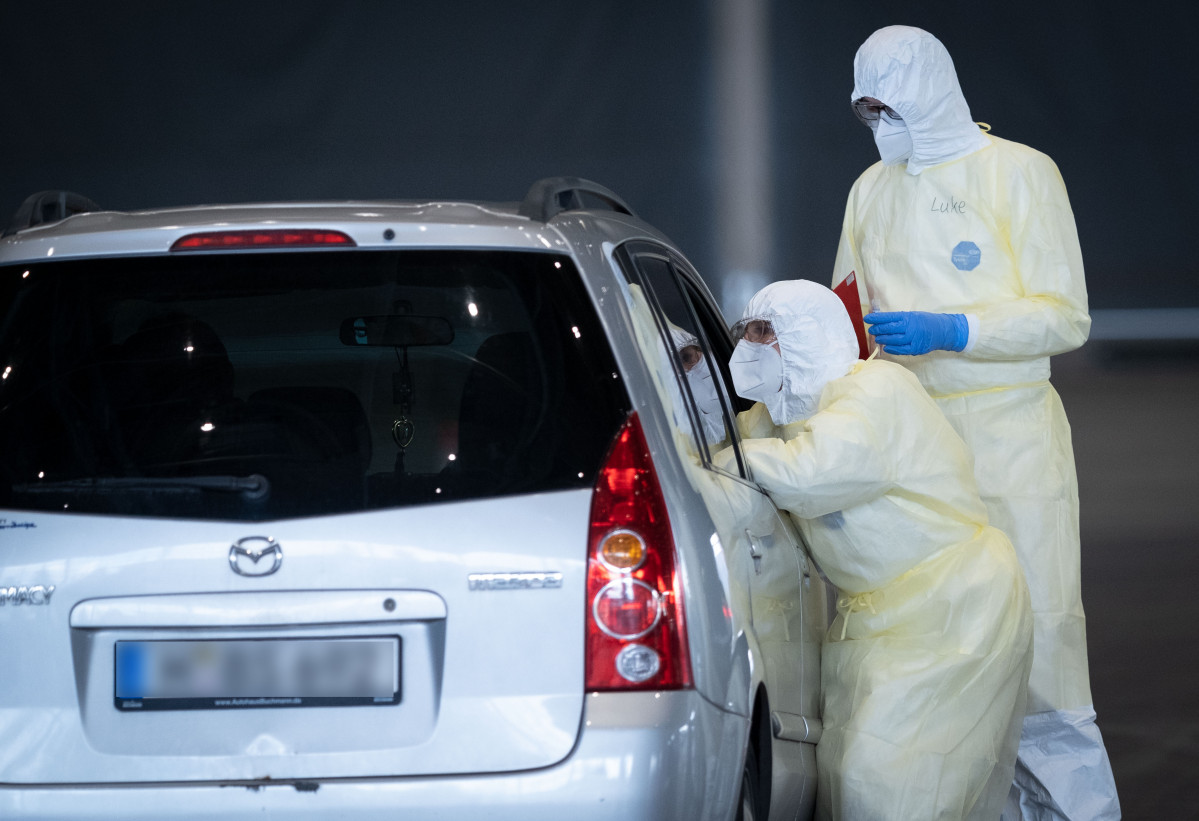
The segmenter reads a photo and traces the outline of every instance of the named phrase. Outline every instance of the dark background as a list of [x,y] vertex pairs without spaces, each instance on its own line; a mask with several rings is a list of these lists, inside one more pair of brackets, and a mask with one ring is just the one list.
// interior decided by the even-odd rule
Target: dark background
[[[716,127],[731,102],[719,87],[720,0],[595,0],[591,2],[329,2],[7,3],[0,18],[0,224],[35,190],[73,189],[112,209],[263,200],[414,198],[520,199],[534,179],[556,175],[586,176],[611,188],[682,246],[717,292],[733,264],[720,238],[731,205],[717,179],[731,158]],[[853,54],[873,29],[900,22],[936,33],[952,54],[974,118],[991,124],[996,135],[1035,146],[1055,159],[1065,179],[1079,226],[1096,333],[1084,349],[1055,359],[1055,379],[1073,425],[1082,500],[1084,579],[1095,701],[1128,818],[1199,818],[1199,708],[1196,696],[1199,559],[1196,550],[1199,444],[1195,409],[1199,402],[1199,278],[1194,247],[1199,214],[1195,37],[1199,6],[1190,2],[925,2],[764,0],[765,140],[757,151],[769,174],[748,193],[766,229],[759,260],[769,278],[829,279],[848,186],[877,156],[870,135],[849,113]],[[1103,340],[1106,317],[1134,309],[1185,308],[1181,339],[1141,341],[1133,345]]]
[[[28,194],[48,187],[75,190],[112,209],[262,200],[456,197],[515,201],[539,176],[580,175],[612,188],[683,247],[703,274],[718,284],[723,273],[715,242],[718,99],[713,54],[716,0],[434,2],[129,2],[102,4],[17,3],[8,1],[0,21],[0,74],[4,86],[0,139],[0,220],[6,221]],[[870,135],[849,112],[853,54],[873,29],[896,22],[920,26],[935,33],[952,53],[972,114],[1000,136],[1032,145],[1055,158],[1065,178],[1078,222],[1093,309],[1199,306],[1199,278],[1192,246],[1199,212],[1194,40],[1199,12],[1192,2],[926,2],[762,0],[766,8],[767,156],[772,179],[762,194],[775,236],[766,253],[771,276],[828,280],[849,184],[877,157]]]

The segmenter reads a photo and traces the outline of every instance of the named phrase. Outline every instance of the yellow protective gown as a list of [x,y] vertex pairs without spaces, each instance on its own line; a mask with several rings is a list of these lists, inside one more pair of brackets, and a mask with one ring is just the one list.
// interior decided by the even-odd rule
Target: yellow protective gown
[[1060,173],[1049,157],[1026,146],[981,133],[972,123],[949,56],[936,38],[918,29],[896,26],[880,30],[865,42],[856,57],[854,98],[871,96],[898,110],[912,135],[913,153],[905,165],[871,165],[854,184],[848,199],[832,282],[856,272],[864,310],[965,313],[971,332],[965,351],[890,357],[914,373],[973,452],[978,486],[992,523],[1010,536],[1030,587],[1035,623],[1035,658],[1030,682],[1028,712],[1041,714],[1027,724],[1020,755],[1024,818],[1080,819],[1119,818],[1119,806],[1107,756],[1093,718],[1081,591],[1077,484],[1069,426],[1059,398],[1050,383],[1049,357],[1082,346],[1090,328],[1081,254],[1073,216]]
[[848,199],[833,278],[834,284],[856,271],[860,295],[883,311],[914,310],[966,314],[974,318],[969,351],[892,357],[915,374],[974,452],[978,485],[994,524],[1010,537],[1024,566],[1033,599],[1037,654],[1030,686],[1030,712],[1091,705],[1080,583],[1076,480],[1069,427],[1057,395],[1049,383],[1049,356],[1078,348],[1086,339],[1090,324],[1081,255],[1071,208],[1058,169],[1047,156],[1019,144],[987,136],[984,148],[912,175],[905,166],[872,165],[853,185]]
[[[900,167],[871,166],[851,188],[833,281],[856,271],[860,290],[885,311],[916,310],[974,315],[977,328],[969,351],[892,357],[914,373],[973,451],[979,488],[993,522],[1010,537],[1024,566],[1033,598],[1037,654],[1030,686],[1030,713],[1091,705],[1081,591],[1077,486],[1069,426],[1060,401],[1049,381],[1049,355],[1075,349],[1085,341],[1090,326],[1080,253],[1071,212],[1060,176],[1049,158],[1023,146],[991,137],[987,148],[913,176]],[[977,267],[965,272],[953,264],[952,249],[964,241],[980,248]],[[940,203],[962,203],[963,213],[934,211]]]
[[818,819],[874,820],[997,819],[1012,781],[1032,653],[1028,592],[1010,542],[988,522],[974,485],[969,453],[911,375],[889,362],[865,362],[826,386],[814,416],[776,430],[761,403],[740,417],[743,447],[756,480],[793,516],[819,565],[841,592],[838,611],[822,653],[823,734],[818,744]]
[[812,282],[795,281],[768,285],[747,305],[746,316],[770,321],[779,347],[764,353],[783,357],[782,401],[756,405],[738,417],[743,449],[755,479],[794,517],[818,564],[843,593],[822,654],[823,733],[817,748],[819,817],[826,819],[997,819],[1013,776],[1032,653],[1028,591],[1011,545],[1002,532],[990,526],[973,479],[970,453],[913,376],[893,363],[856,361],[857,343],[847,313],[833,292]]

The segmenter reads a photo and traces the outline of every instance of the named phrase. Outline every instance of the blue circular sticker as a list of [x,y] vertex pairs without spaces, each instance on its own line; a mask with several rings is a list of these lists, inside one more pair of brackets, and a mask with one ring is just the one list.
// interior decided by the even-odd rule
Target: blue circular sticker
[[953,249],[951,253],[951,258],[954,266],[960,270],[969,271],[975,268],[980,264],[981,258],[981,251],[975,243],[970,241],[961,241]]

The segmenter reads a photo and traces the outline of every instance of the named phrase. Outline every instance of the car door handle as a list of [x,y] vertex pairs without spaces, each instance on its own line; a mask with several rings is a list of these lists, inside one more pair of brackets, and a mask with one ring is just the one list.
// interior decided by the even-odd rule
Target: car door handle
[[789,741],[816,744],[821,738],[823,731],[822,721],[818,718],[778,712],[771,712],[771,718],[773,737]]
[[745,532],[749,548],[749,552],[753,562],[755,574],[761,575],[761,563],[763,556],[763,549],[762,540],[750,531],[747,528]]

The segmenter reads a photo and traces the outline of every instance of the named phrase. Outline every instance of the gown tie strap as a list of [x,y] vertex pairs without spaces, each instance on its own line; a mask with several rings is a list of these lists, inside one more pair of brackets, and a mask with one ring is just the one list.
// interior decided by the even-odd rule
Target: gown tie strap
[[877,611],[874,606],[871,591],[852,595],[839,597],[837,601],[837,609],[843,618],[841,640],[845,640],[850,614],[863,611],[868,609],[873,614],[877,615]]

